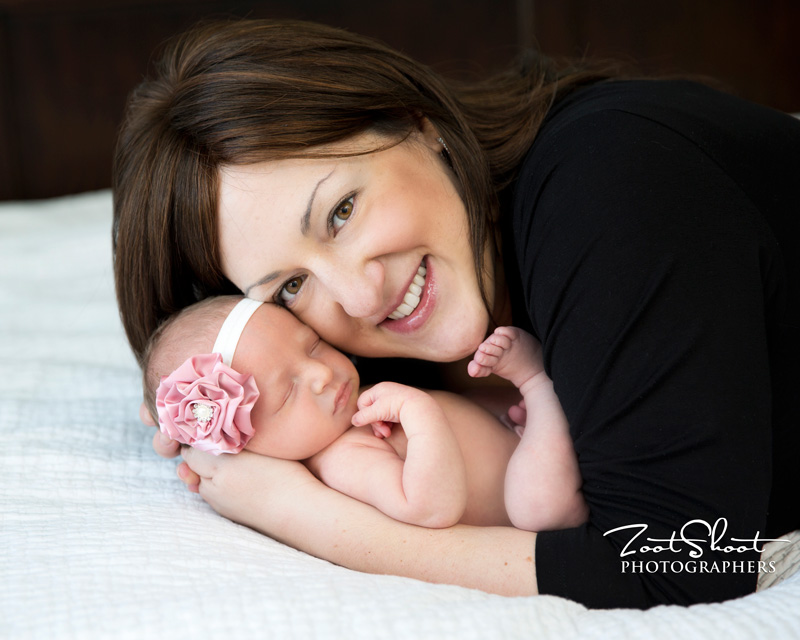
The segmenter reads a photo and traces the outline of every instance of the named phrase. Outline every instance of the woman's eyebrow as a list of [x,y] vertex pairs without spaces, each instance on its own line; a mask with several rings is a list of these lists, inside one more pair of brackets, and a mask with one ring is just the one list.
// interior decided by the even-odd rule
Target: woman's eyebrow
[[311,194],[304,214],[301,220],[301,232],[303,236],[307,235],[310,225],[310,218],[314,199],[317,191],[321,184],[329,178],[335,170],[334,168],[333,170],[319,181],[314,188]]
[[247,298],[251,290],[257,287],[270,282],[275,279],[280,275],[280,271],[274,271],[264,276],[254,283],[245,288],[244,292],[244,296]]
[[[314,200],[317,191],[320,186],[324,182],[335,172],[335,167],[316,184],[311,194],[304,213],[301,219],[301,231],[302,235],[306,236],[310,227],[310,218]],[[280,271],[272,271],[244,289],[244,296],[247,297],[253,288],[266,284],[274,280],[280,275]]]

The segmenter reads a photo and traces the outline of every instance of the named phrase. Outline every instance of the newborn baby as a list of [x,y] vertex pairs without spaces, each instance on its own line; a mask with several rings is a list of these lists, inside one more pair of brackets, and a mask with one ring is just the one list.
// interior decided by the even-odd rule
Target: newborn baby
[[302,462],[327,486],[374,506],[395,519],[426,527],[445,527],[460,523],[484,526],[508,524],[535,531],[575,526],[587,520],[588,511],[580,489],[581,480],[566,420],[541,362],[541,348],[532,337],[516,328],[501,327],[481,345],[468,369],[471,376],[484,376],[494,372],[511,381],[522,391],[528,418],[521,438],[481,407],[453,393],[422,390],[386,381],[360,390],[358,372],[349,358],[321,340],[317,334],[280,306],[232,296],[206,299],[171,317],[153,334],[143,359],[145,400],[162,431],[175,440],[215,454],[236,453],[244,449],[263,455]]

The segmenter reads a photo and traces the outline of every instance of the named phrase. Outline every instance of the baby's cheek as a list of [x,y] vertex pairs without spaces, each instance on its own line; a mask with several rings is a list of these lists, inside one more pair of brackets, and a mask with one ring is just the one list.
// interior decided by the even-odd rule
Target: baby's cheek
[[270,455],[270,451],[264,438],[259,436],[259,431],[256,427],[256,433],[250,440],[245,447],[244,450],[260,455]]

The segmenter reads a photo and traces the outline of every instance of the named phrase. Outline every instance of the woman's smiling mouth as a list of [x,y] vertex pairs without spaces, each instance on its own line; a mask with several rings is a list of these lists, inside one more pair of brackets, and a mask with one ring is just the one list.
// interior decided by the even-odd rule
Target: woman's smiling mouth
[[423,260],[410,284],[401,304],[387,318],[393,320],[398,320],[406,317],[415,311],[421,299],[427,271]]
[[409,333],[414,332],[424,325],[431,314],[435,305],[436,296],[435,279],[427,255],[420,264],[405,293],[402,301],[397,308],[379,325],[397,333]]

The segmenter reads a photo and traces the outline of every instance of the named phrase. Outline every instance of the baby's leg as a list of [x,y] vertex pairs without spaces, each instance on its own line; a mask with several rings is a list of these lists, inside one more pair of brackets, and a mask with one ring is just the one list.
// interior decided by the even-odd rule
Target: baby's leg
[[589,512],[580,490],[582,482],[573,443],[569,433],[567,422],[559,408],[546,401],[535,403],[534,409],[528,408],[529,418],[526,429],[522,430],[521,439],[508,464],[505,480],[505,504],[508,515],[515,527],[526,530],[539,531],[573,527],[585,522]]
[[473,377],[484,377],[493,373],[513,383],[524,395],[539,374],[544,372],[540,345],[530,334],[515,327],[498,327],[479,347],[468,367],[469,374]]
[[494,373],[512,382],[524,396],[524,411],[520,405],[520,416],[525,415],[525,427],[521,434],[521,440],[508,465],[505,481],[505,502],[508,515],[516,528],[537,531],[575,526],[586,520],[588,511],[580,490],[581,478],[567,420],[553,388],[553,383],[544,371],[540,344],[526,332],[513,327],[500,327],[480,345],[468,369],[471,376],[480,377]]

